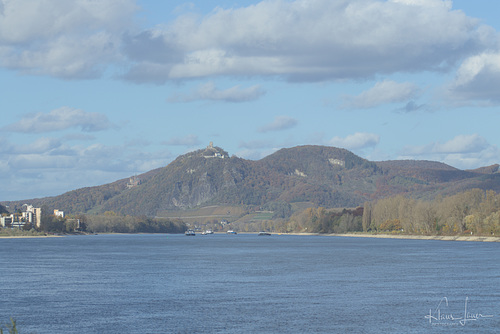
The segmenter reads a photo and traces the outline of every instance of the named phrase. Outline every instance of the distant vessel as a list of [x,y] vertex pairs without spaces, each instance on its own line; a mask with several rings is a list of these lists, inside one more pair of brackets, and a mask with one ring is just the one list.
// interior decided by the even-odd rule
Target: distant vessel
[[232,230],[228,230],[227,233],[228,234],[236,234],[238,233]]
[[187,236],[194,236],[196,235],[194,230],[190,230],[192,229],[188,230],[185,232],[186,237]]
[[262,231],[257,234],[260,236],[270,236],[271,234],[271,233],[263,231]]
[[208,234],[213,234],[215,233],[211,230],[206,230],[205,233]]

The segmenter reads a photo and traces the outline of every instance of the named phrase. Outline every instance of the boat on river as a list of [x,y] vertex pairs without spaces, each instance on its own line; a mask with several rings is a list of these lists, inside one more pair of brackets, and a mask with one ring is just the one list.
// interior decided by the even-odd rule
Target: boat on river
[[270,236],[271,234],[271,233],[263,231],[262,231],[257,234],[260,236]]
[[225,233],[230,234],[237,234],[237,232],[232,230],[229,230]]
[[190,229],[186,231],[185,234],[187,236],[195,236],[196,234],[194,230]]

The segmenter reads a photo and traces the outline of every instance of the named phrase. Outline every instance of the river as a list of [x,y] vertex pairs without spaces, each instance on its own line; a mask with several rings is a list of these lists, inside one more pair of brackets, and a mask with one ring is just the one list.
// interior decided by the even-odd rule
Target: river
[[303,333],[452,333],[458,330],[463,333],[494,332],[500,328],[500,243],[494,243],[283,235],[259,236],[253,234],[193,236],[140,234],[136,235],[105,235],[71,236],[59,238],[0,239],[0,323],[5,324],[13,316],[21,333]]

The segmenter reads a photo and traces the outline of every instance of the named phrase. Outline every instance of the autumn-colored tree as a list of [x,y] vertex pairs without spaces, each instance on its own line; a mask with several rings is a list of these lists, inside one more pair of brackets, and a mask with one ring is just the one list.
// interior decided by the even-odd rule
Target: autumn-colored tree
[[372,218],[372,206],[370,202],[365,202],[364,204],[364,208],[362,220],[362,227],[364,232],[367,232],[369,229],[371,224]]
[[391,219],[393,220],[388,220],[379,225],[380,230],[385,231],[400,231],[402,230],[402,226],[400,220],[398,219]]
[[398,220],[405,233],[433,234],[437,233],[448,234],[470,233],[487,235],[496,233],[500,235],[500,195],[492,191],[486,191],[479,189],[472,189],[446,197],[438,196],[432,201],[419,200],[398,196],[381,199],[374,203],[365,203],[365,212],[363,218],[363,227],[367,226],[370,218],[372,228],[380,230],[389,230],[394,227],[391,222]]

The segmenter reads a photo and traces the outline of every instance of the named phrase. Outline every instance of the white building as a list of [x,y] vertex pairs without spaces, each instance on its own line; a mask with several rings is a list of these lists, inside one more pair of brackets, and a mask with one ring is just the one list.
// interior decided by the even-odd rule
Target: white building
[[26,222],[32,223],[36,228],[40,228],[41,226],[41,208],[36,208],[31,205],[26,205],[26,210],[21,214],[23,214],[23,218],[25,218]]
[[26,209],[19,214],[17,213],[5,216],[0,217],[0,227],[22,228],[29,223],[33,225],[33,227],[40,228],[41,226],[41,208],[36,208],[31,205],[24,204],[23,207],[26,206]]
[[9,226],[11,226],[14,219],[14,215],[11,214],[10,216],[4,216],[0,217],[0,226],[4,228],[4,227]]

